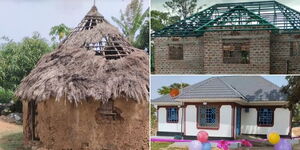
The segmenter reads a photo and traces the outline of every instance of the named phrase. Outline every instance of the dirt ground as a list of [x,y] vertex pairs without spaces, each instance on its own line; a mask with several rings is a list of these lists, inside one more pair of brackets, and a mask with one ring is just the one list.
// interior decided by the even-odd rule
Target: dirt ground
[[22,126],[11,123],[6,122],[0,118],[0,150],[25,150],[22,145],[23,133]]

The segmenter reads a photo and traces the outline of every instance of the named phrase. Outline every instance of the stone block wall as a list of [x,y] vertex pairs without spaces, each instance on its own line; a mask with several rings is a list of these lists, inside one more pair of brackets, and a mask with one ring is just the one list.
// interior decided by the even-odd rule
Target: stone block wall
[[[222,32],[207,32],[201,37],[188,37],[182,38],[176,37],[175,40],[171,37],[160,37],[154,39],[155,45],[155,73],[158,74],[271,74],[300,74],[300,56],[290,56],[290,49],[291,45],[290,42],[300,42],[300,34],[283,34],[267,31],[234,31],[234,35],[232,31],[224,31]],[[249,39],[250,64],[227,64],[223,62],[223,40],[229,40],[227,39],[234,40]],[[168,44],[183,44],[184,60],[169,60],[168,54],[169,50]]]
[[271,64],[270,62],[271,68],[271,74],[299,74],[300,72],[300,56],[290,56],[291,41],[292,42],[300,42],[300,35],[294,34],[278,34],[274,33],[271,37]]
[[[175,37],[177,38],[165,37],[154,38],[155,48],[154,47],[155,60],[155,74],[199,74],[203,73],[203,42],[202,37],[189,37],[181,38]],[[182,44],[183,46],[183,60],[170,60],[169,57],[169,44]]]
[[[206,32],[203,37],[204,39],[204,72],[208,74],[270,74],[270,31],[240,31],[236,32],[228,31],[224,31],[222,32]],[[223,43],[222,41],[227,39],[234,40],[248,39],[250,48],[249,47],[250,64],[229,64],[223,63]]]

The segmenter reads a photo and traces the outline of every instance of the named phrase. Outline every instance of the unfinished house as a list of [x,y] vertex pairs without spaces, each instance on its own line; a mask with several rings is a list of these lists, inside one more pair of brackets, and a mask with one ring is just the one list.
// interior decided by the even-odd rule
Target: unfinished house
[[36,66],[27,77],[23,79],[16,93],[17,96],[22,100],[23,108],[24,144],[27,146],[38,145],[46,149],[75,150],[117,150],[148,149],[148,139],[149,117],[148,113],[149,71],[149,61],[148,56],[143,50],[137,49],[130,45],[123,35],[100,14],[94,5],[81,22],[64,41],[62,41],[56,50],[42,57]]
[[300,13],[295,10],[275,1],[264,1],[260,2],[228,3],[217,4],[163,29],[153,34],[155,49],[154,47],[155,55],[155,73],[158,74],[271,74],[295,74],[300,73]]

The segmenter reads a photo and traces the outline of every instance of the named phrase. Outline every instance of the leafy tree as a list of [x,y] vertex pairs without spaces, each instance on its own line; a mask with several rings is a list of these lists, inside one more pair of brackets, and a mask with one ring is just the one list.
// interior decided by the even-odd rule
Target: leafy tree
[[145,21],[144,25],[141,28],[140,33],[137,37],[137,39],[134,43],[134,46],[140,49],[149,50],[149,21]]
[[21,42],[16,42],[10,41],[0,46],[0,100],[7,102],[7,99],[12,99],[13,97],[12,91],[14,91],[20,83],[23,78],[28,75],[42,55],[51,51],[52,49],[48,44],[45,39],[42,39],[38,33],[34,33],[32,37],[28,37],[24,38]]
[[288,81],[288,85],[282,87],[282,92],[286,93],[288,97],[287,98],[289,102],[289,107],[293,112],[294,116],[294,120],[299,121],[300,121],[300,112],[299,108],[300,104],[300,76],[287,76],[286,78]]
[[180,20],[180,17],[178,16],[171,16],[170,13],[166,12],[161,12],[156,10],[152,10],[151,13],[151,29],[154,31],[158,31],[162,29],[167,26],[168,26],[176,22],[176,21]]
[[52,38],[51,39],[52,41],[56,41],[57,37],[59,41],[59,42],[66,37],[71,33],[71,28],[68,27],[64,24],[59,24],[61,25],[53,26],[51,29],[49,34]]
[[169,10],[172,10],[170,11],[178,16],[180,16],[181,19],[184,19],[193,14],[201,9],[202,9],[203,6],[201,6],[197,7],[197,4],[198,0],[172,0],[165,2],[163,6]]
[[146,19],[148,18],[149,14],[149,9],[148,9],[144,12],[142,12],[142,2],[139,0],[131,0],[131,1],[127,6],[125,11],[124,13],[121,9],[120,13],[121,13],[120,19],[113,17],[112,18],[113,21],[116,22],[121,29],[124,34],[128,39],[131,44],[134,44],[136,34],[141,28]]
[[170,93],[171,89],[175,88],[180,89],[184,88],[190,85],[186,83],[174,83],[169,86],[162,86],[159,90],[158,88],[158,93],[161,95],[165,95]]

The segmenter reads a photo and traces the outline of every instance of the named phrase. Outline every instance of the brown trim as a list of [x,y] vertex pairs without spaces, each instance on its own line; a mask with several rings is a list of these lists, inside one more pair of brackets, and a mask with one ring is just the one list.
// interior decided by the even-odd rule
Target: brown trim
[[[276,108],[272,107],[258,107],[257,109],[256,107],[257,113],[257,126],[260,127],[273,127],[274,125],[274,117],[275,113],[274,115],[275,111]],[[259,122],[259,115],[260,117],[259,113],[259,109],[271,109],[273,113],[272,114],[272,124],[270,125],[260,125]]]
[[[222,105],[213,105],[215,104],[211,105],[212,104],[203,105],[203,103],[201,104],[195,105],[196,107],[196,118],[197,116],[196,122],[197,120],[196,125],[197,129],[204,129],[215,130],[219,130],[220,126],[220,109]],[[217,116],[218,118],[218,123],[217,127],[203,127],[199,125],[199,106],[215,106],[217,108],[218,112]]]
[[236,137],[235,130],[236,129],[235,124],[235,112],[236,106],[233,106],[232,104],[232,127],[231,125],[232,129],[232,136],[235,140]]
[[[184,109],[183,108],[184,112],[184,131],[183,135],[186,135],[186,107],[184,104],[185,107],[183,107]],[[181,125],[182,127],[182,124]]]

